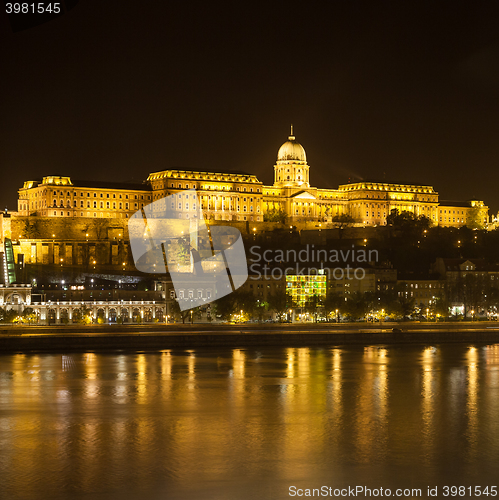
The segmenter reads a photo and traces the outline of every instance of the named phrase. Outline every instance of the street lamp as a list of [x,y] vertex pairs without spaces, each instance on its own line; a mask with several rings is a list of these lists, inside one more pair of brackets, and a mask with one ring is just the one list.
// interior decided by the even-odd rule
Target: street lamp
[[340,322],[339,321],[339,311],[340,310],[336,309],[336,323]]

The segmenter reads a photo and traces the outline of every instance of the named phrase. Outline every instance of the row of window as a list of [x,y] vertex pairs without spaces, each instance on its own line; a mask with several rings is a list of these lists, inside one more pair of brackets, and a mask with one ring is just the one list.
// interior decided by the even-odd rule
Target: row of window
[[[459,218],[458,216],[457,221],[455,217],[452,218],[452,223],[465,223],[467,220],[467,218]],[[451,223],[451,217],[443,217],[443,222],[447,222]],[[440,217],[439,219],[441,223],[442,221],[442,217]],[[448,218],[448,222],[447,220]]]
[[[181,299],[188,298],[193,299],[194,297],[195,291],[193,290],[179,290],[178,294],[178,298]],[[197,290],[197,297],[198,299],[203,298],[210,299],[212,295],[211,290],[208,290],[204,291],[204,298],[203,295],[203,290]],[[171,300],[176,298],[176,294],[174,289],[170,289],[170,296]]]
[[[94,208],[120,210],[129,210],[130,206],[129,202],[112,202],[112,207],[110,202],[104,202],[106,203],[105,207],[103,201],[98,202],[93,200],[93,206],[91,206],[91,202],[87,200],[86,208]],[[52,207],[48,208],[71,208],[71,204],[68,199],[65,207],[64,201],[60,199],[59,206],[54,198]],[[31,207],[33,209],[42,208],[46,208],[45,202],[38,207],[38,202],[32,202]],[[134,202],[134,209],[138,209],[140,204]],[[77,208],[77,200],[74,200],[73,204],[73,208]],[[80,202],[80,208],[84,208],[84,202],[82,199]],[[29,208],[25,205],[21,206],[21,210],[26,210]],[[140,207],[143,208],[144,204],[141,202]]]
[[[444,210],[440,209],[440,214],[444,213],[445,215],[447,212],[447,211],[445,208]],[[452,214],[456,214],[456,211],[454,210],[453,209]],[[464,213],[463,209],[461,212],[461,215],[465,214]],[[448,213],[451,214],[451,210],[449,209]],[[457,210],[457,214],[459,214],[459,210]]]
[[[100,197],[101,198],[111,198],[116,199],[117,197],[120,199],[124,198],[129,200],[129,195],[133,199],[149,200],[151,199],[150,195],[136,195],[138,194],[133,195],[125,194],[125,195],[118,193],[99,193],[100,196],[97,196],[98,193],[94,192],[93,195],[94,198]],[[72,195],[77,196],[76,191],[71,192],[67,190],[66,195],[68,197]],[[45,196],[46,193],[45,190],[40,194],[40,197]],[[58,192],[55,190],[53,190],[53,196],[57,196]],[[64,191],[60,191],[58,196],[64,196]],[[92,197],[90,192],[86,192],[86,197]],[[84,197],[85,193],[80,191],[80,197]],[[39,192],[35,192],[33,197],[38,197]]]
[[[212,190],[227,191],[231,191],[233,187],[227,186],[196,186],[196,183],[188,184],[190,183],[181,184],[183,183],[174,184],[176,183],[171,183],[170,186],[171,188],[186,189],[195,189]],[[241,187],[236,187],[235,191],[241,191]],[[242,191],[247,193],[247,188],[243,187]],[[256,193],[260,193],[260,188],[256,188]],[[251,189],[250,187],[249,192],[254,192],[252,187]]]
[[[101,211],[99,214],[95,212],[80,212],[80,217],[97,217],[98,215],[102,218],[104,214]],[[127,213],[125,214],[121,214],[121,218],[128,218],[129,214]],[[53,216],[58,216],[58,211],[53,210]],[[68,211],[66,214],[67,217],[72,217],[71,212]],[[64,211],[60,211],[60,216],[65,216],[65,215]],[[106,217],[110,217],[110,213],[106,213]],[[73,216],[77,216],[77,213],[74,213]]]

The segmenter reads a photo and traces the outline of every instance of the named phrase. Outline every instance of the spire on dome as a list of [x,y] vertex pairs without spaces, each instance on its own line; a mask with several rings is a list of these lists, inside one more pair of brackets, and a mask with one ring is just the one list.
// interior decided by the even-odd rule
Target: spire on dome
[[278,161],[295,161],[306,162],[306,156],[304,148],[297,142],[295,137],[293,134],[293,126],[291,123],[290,130],[291,134],[288,138],[288,141],[284,143],[281,147],[278,152]]

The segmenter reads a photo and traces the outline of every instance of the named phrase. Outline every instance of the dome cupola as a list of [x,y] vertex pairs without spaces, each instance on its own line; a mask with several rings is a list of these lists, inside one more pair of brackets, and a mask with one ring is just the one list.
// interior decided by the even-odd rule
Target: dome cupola
[[293,127],[291,124],[291,134],[286,142],[279,148],[276,165],[274,167],[274,186],[278,187],[295,188],[303,189],[309,187],[309,167],[306,160],[306,154],[302,145],[296,141],[293,131]]
[[297,161],[306,162],[306,154],[304,149],[302,145],[296,141],[295,137],[293,134],[293,127],[291,124],[291,134],[288,139],[280,148],[278,152],[277,159],[278,162],[283,161]]

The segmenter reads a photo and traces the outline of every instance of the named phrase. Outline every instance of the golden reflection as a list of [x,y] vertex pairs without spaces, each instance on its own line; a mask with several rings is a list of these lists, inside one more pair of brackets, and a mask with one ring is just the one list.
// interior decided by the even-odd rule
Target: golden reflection
[[91,380],[95,380],[97,376],[97,358],[95,354],[93,353],[85,353],[84,357],[85,363],[85,370],[86,378]]
[[[286,353],[287,364],[286,373],[286,383],[281,386],[281,398],[283,409],[282,416],[284,424],[282,439],[282,456],[292,457],[294,464],[292,474],[310,477],[314,472],[314,464],[309,458],[315,454],[321,454],[325,444],[325,433],[331,417],[327,409],[328,387],[329,381],[327,365],[329,361],[324,350],[311,350],[308,348],[288,349]],[[282,473],[291,473],[288,469]]]
[[495,450],[499,447],[499,420],[497,416],[499,413],[499,345],[496,344],[483,347],[486,366],[484,373],[486,379],[485,386],[489,388],[484,394],[486,400],[481,407],[487,408],[487,417],[481,425]]
[[[39,402],[41,397],[40,392],[40,367],[41,361],[39,355],[34,355],[25,360],[25,362],[29,362],[28,366],[28,370],[29,378],[28,376],[29,384],[25,390],[28,397],[31,402]],[[23,372],[25,373],[25,369]]]
[[435,450],[435,442],[436,438],[434,421],[436,401],[436,372],[435,365],[438,353],[438,349],[434,347],[428,347],[423,350],[422,363],[423,368],[421,394],[421,407],[422,429],[423,440],[422,445],[425,451],[424,455],[427,462],[432,461],[432,455]]
[[387,362],[388,364],[387,350],[384,348],[378,350],[378,369],[376,385],[377,387],[376,400],[375,398],[380,423],[384,425],[386,424],[388,394],[388,381]]
[[310,372],[310,348],[298,348],[298,377],[308,376]]
[[117,362],[118,366],[117,371],[118,371],[117,375],[117,379],[120,380],[126,380],[128,377],[127,368],[127,364],[128,358],[124,355],[122,354],[117,357]]
[[96,398],[99,394],[99,383],[95,381],[91,380],[86,382],[85,385],[84,393],[86,398],[91,399]]
[[295,351],[297,351],[293,348],[287,348],[286,351],[286,378],[291,379],[295,378]]
[[[196,379],[196,355],[194,350],[186,350],[187,356],[187,383],[183,384],[182,398],[184,401],[194,404],[190,407],[193,409],[199,395],[199,391],[197,390]],[[184,368],[181,372],[184,373]]]
[[499,344],[496,344],[492,345],[488,345],[483,348],[485,352],[485,361],[487,365],[499,365]]
[[234,378],[240,379],[244,379],[245,375],[245,352],[239,349],[233,349],[233,374]]
[[362,378],[359,385],[355,412],[356,418],[355,433],[355,446],[357,453],[357,460],[361,463],[370,463],[380,447],[384,446],[387,440],[387,406],[388,392],[387,369],[386,365],[388,361],[386,349],[375,347],[365,347],[363,355],[363,369]]
[[188,380],[191,381],[195,379],[195,365],[196,359],[195,352],[192,350],[188,350],[189,356],[187,362],[188,360]]
[[168,350],[164,351],[162,351],[161,360],[161,369],[162,379],[165,380],[171,380],[172,376],[172,359],[171,352]]
[[240,349],[233,349],[232,354],[232,368],[228,386],[230,397],[232,400],[232,407],[238,410],[237,414],[239,419],[241,416],[244,418],[246,378],[245,377],[246,373],[246,352]]
[[468,420],[467,425],[467,430],[466,434],[468,438],[469,442],[468,448],[470,456],[470,459],[475,458],[477,450],[478,414],[478,388],[479,376],[478,367],[479,353],[476,347],[470,347],[467,352],[468,371],[467,382],[467,400],[466,404]]
[[137,401],[139,404],[143,404],[147,402],[147,372],[146,374],[147,366],[147,360],[145,354],[139,354],[137,357],[137,374],[138,372],[137,381]]
[[343,410],[342,393],[342,383],[341,360],[342,349],[336,348],[331,350],[332,356],[332,381],[331,385],[332,405],[330,421],[334,429],[333,434],[337,441],[341,438]]

